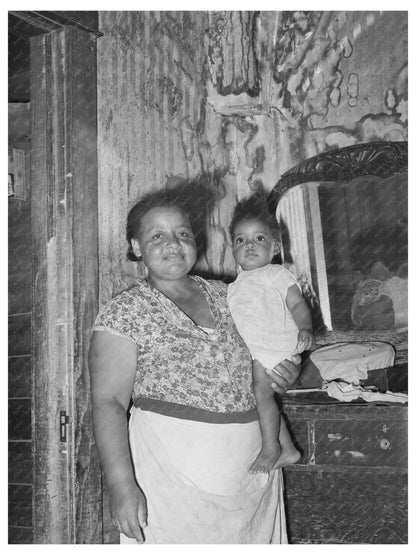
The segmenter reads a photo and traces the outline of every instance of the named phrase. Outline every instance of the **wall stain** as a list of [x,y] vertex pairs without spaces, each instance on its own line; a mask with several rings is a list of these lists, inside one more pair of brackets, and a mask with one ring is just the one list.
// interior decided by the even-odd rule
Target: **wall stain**
[[330,149],[373,140],[407,140],[407,66],[406,41],[407,15],[401,12],[301,11],[273,12],[214,11],[204,12],[102,12],[100,16],[103,35],[98,42],[100,82],[99,124],[101,133],[100,151],[102,174],[100,179],[114,210],[101,225],[106,230],[102,232],[103,297],[112,289],[104,280],[123,281],[130,269],[118,255],[124,240],[121,232],[127,205],[142,192],[164,186],[168,176],[188,177],[206,176],[218,190],[220,208],[212,223],[213,243],[206,264],[225,274],[235,270],[225,243],[230,215],[237,200],[259,189],[270,191],[283,173],[302,160]]
[[358,104],[359,86],[359,79],[357,74],[351,73],[348,78],[347,84],[348,104],[350,107],[354,107]]

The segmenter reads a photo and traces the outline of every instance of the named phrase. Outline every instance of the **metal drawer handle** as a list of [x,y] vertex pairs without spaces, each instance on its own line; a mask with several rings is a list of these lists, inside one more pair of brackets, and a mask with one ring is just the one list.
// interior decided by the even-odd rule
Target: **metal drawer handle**
[[385,450],[389,449],[391,445],[389,440],[385,439],[380,440],[380,447]]

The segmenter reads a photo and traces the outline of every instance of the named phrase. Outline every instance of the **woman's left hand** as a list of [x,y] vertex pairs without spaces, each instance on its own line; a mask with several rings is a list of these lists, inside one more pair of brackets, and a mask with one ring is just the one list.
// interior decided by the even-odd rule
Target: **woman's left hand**
[[[267,369],[266,372],[273,381],[271,386],[276,393],[283,394],[295,384],[299,376],[301,368],[300,364],[302,358],[298,355],[294,355],[290,360],[286,359],[277,365],[272,369]],[[254,364],[256,363],[261,364],[254,360]]]

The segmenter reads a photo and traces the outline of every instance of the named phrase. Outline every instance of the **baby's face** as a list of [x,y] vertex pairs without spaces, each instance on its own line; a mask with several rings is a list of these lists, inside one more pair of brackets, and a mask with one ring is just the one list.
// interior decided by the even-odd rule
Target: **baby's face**
[[256,219],[250,219],[241,222],[235,227],[232,248],[233,255],[238,264],[245,270],[252,270],[266,265],[270,263],[274,255],[279,252],[279,247],[277,241],[272,235],[269,226],[261,221]]

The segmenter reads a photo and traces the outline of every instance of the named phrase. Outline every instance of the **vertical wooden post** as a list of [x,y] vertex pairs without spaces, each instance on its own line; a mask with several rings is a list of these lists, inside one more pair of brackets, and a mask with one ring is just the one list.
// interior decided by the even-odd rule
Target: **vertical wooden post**
[[34,471],[33,494],[33,515],[34,543],[101,543],[101,478],[92,433],[87,356],[91,327],[98,309],[98,247],[96,89],[96,44],[89,34],[73,26],[31,39],[32,181],[33,281],[33,317],[32,328],[33,370],[32,374],[33,402],[32,406]]

